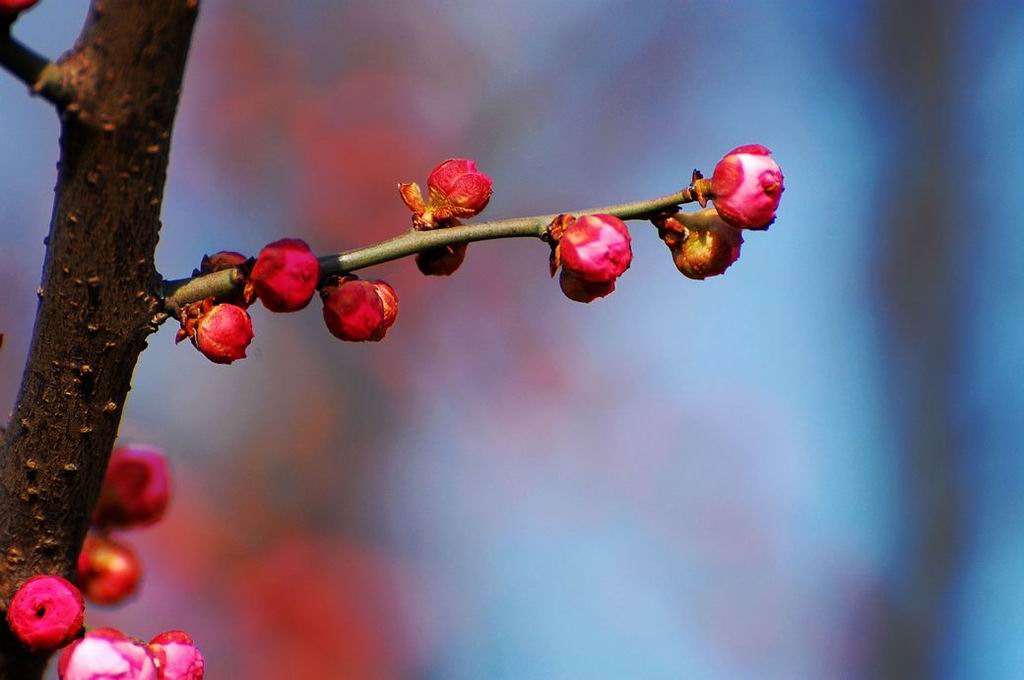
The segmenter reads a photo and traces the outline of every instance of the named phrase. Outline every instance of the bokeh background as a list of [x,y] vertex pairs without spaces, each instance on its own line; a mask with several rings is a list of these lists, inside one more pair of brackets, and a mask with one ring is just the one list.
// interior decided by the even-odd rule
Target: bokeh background
[[[408,260],[378,268],[403,300],[398,324],[379,346],[341,344],[324,331],[317,304],[291,317],[256,311],[256,339],[246,362],[213,366],[164,327],[141,359],[122,428],[122,440],[158,443],[173,460],[177,495],[165,523],[129,536],[147,565],[143,592],[124,608],[89,611],[90,625],[112,624],[143,638],[170,627],[190,630],[208,656],[208,678],[477,680],[975,678],[1024,678],[1024,366],[1024,226],[1017,211],[1024,182],[1024,8],[1019,2],[570,0],[215,1],[205,2],[191,58],[174,145],[158,264],[168,278],[187,275],[205,253],[229,247],[251,253],[278,236],[303,236],[321,254],[368,243],[408,228],[395,182],[425,179],[432,165],[451,156],[472,156],[497,181],[489,218],[568,210],[673,192],[735,145],[757,141],[774,149],[788,186],[776,226],[748,237],[741,259],[724,277],[696,283],[679,276],[651,227],[635,225],[635,262],[612,297],[585,306],[567,301],[546,274],[547,250],[533,241],[476,244],[452,279],[425,279]],[[0,327],[0,412],[12,406],[30,334],[54,180],[57,122],[47,106],[6,77],[0,80]],[[86,12],[86,0],[46,0],[17,25],[16,35],[51,55],[71,44]]]

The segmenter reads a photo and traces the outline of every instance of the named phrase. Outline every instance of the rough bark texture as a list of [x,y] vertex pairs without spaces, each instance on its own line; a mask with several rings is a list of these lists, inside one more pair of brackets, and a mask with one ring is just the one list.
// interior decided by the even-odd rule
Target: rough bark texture
[[[152,317],[159,304],[159,278],[153,265],[171,133],[198,0],[94,0],[80,40],[61,63],[73,99],[62,113],[61,152],[55,202],[30,353],[12,420],[0,447],[0,603],[6,604],[21,581],[36,573],[57,573],[71,577],[117,431],[134,367],[152,329]],[[0,626],[0,680],[41,678],[47,655],[31,655],[19,646],[3,622]]]

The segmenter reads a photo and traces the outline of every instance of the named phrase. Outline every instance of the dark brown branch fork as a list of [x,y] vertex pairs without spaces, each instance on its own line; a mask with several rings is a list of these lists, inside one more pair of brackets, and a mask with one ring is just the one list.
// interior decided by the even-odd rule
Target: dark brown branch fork
[[[31,576],[50,574],[75,580],[75,567],[113,448],[134,368],[149,336],[169,317],[179,317],[193,333],[203,325],[193,317],[247,291],[254,261],[174,281],[164,281],[154,264],[173,125],[199,0],[92,0],[82,34],[72,49],[53,64],[10,36],[15,17],[37,0],[0,0],[0,65],[55,108],[62,124],[57,184],[31,344],[14,411],[0,443],[0,607],[7,609],[14,594]],[[460,219],[479,213],[490,197],[490,182],[470,161],[454,160],[473,170],[444,177],[440,165],[431,176],[429,201],[423,201],[415,184],[401,185],[401,196],[413,212],[414,229],[378,244],[319,258],[314,284],[325,298],[344,287],[350,273],[383,262],[415,254],[423,273],[452,273],[470,241],[530,236],[550,243],[553,269],[562,266],[562,289],[572,300],[587,301],[608,294],[631,260],[629,236],[621,220],[652,220],[682,273],[698,279],[722,273],[739,256],[740,228],[762,229],[772,222],[782,188],[782,176],[762,146],[737,148],[719,163],[709,180],[696,173],[687,188],[659,198],[575,212],[465,224]],[[32,651],[0,621],[0,680],[35,680],[42,677],[51,651]],[[381,339],[380,329],[351,330],[362,319],[343,316],[356,298],[349,296],[324,315],[333,334],[344,339]],[[397,314],[397,298],[379,283],[358,293],[383,296],[384,316]],[[690,213],[677,212],[683,203],[714,201],[714,208]],[[430,254],[455,257],[454,265],[429,259]],[[267,291],[259,298],[271,309]]]

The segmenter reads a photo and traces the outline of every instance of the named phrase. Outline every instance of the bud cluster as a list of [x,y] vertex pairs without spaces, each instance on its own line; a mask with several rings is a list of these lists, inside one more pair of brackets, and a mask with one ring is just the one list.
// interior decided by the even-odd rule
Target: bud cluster
[[[592,214],[557,216],[542,234],[551,245],[551,274],[560,273],[559,286],[568,299],[586,304],[614,292],[619,278],[632,264],[631,234],[619,214],[635,219],[650,219],[670,250],[676,268],[687,277],[700,280],[721,274],[739,258],[743,229],[764,230],[773,223],[784,188],[782,172],[766,147],[754,144],[734,148],[717,163],[709,180],[697,171],[675,205],[658,201],[647,213],[630,204]],[[324,321],[332,335],[347,342],[381,341],[398,317],[398,297],[393,288],[383,281],[367,281],[351,275],[325,277],[318,260],[304,241],[288,237],[266,245],[254,259],[230,250],[203,257],[200,273],[229,270],[234,287],[224,295],[189,304],[178,311],[181,325],[177,340],[189,339],[209,360],[226,365],[244,357],[254,335],[248,309],[257,299],[271,312],[293,312],[305,308],[319,289]],[[417,183],[399,183],[400,198],[412,214],[414,232],[451,228],[486,209],[493,193],[493,181],[471,159],[453,158],[439,164],[428,174],[426,198]],[[465,259],[468,237],[458,234],[443,245],[431,245],[416,253],[416,264],[424,275],[446,276],[454,273]],[[703,210],[696,212],[678,212],[679,203],[697,201]],[[713,209],[704,208],[709,200],[714,203]]]
[[131,547],[111,537],[110,532],[117,529],[124,530],[152,525],[162,518],[168,505],[170,496],[170,474],[166,459],[161,451],[153,447],[141,445],[116,447],[110,458],[92,520],[92,527],[87,536],[77,562],[77,580],[86,598],[95,604],[110,605],[121,603],[136,592],[142,573],[141,563]]
[[64,650],[58,662],[58,672],[61,680],[203,680],[205,668],[204,659],[191,638],[182,631],[170,631],[157,635],[148,644],[112,628],[101,628],[91,630]]
[[191,638],[183,631],[169,631],[156,636],[148,644],[110,628],[93,629],[82,635],[86,599],[98,604],[113,604],[122,601],[136,590],[141,568],[133,550],[109,537],[109,531],[150,525],[163,517],[169,501],[169,474],[165,458],[160,451],[147,446],[123,446],[112,453],[92,520],[92,525],[78,560],[77,579],[85,596],[76,586],[60,576],[36,575],[21,584],[7,608],[6,617],[9,628],[22,645],[35,652],[52,652],[67,645],[58,663],[60,680],[203,680],[204,660]]
[[[433,169],[428,177],[428,200],[424,200],[420,187],[415,183],[399,183],[400,196],[412,213],[414,228],[421,230],[444,228],[459,225],[459,218],[471,218],[481,213],[489,202],[493,192],[493,183],[490,177],[477,170],[475,160],[457,158],[444,161]],[[429,249],[417,254],[415,259],[417,266],[424,275],[449,276],[463,263],[467,248],[466,242]]]

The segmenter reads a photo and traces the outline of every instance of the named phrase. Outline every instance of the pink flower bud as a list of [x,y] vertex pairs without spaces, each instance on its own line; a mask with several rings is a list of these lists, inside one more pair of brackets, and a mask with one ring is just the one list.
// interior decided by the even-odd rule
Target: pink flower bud
[[465,259],[468,244],[462,243],[424,250],[416,255],[415,261],[418,268],[424,275],[441,276],[448,276],[455,272]]
[[563,269],[560,276],[560,286],[564,294],[571,300],[584,303],[588,303],[598,298],[604,297],[614,291],[616,282],[595,282],[584,280],[573,272],[567,269]]
[[11,601],[6,614],[8,625],[16,637],[28,648],[37,651],[51,651],[65,645],[79,633],[83,625],[84,603],[81,593],[75,586],[59,576],[39,575],[32,577],[20,586]]
[[205,665],[204,659],[190,636],[181,631],[168,631],[158,635],[150,641],[149,646],[160,663],[161,680],[203,680]]
[[59,659],[58,672],[61,680],[160,680],[160,676],[153,653],[143,644],[126,636],[116,629],[102,628],[89,631],[85,636],[66,648]]
[[768,149],[760,145],[745,145],[732,150],[716,165],[711,182],[711,192],[715,207],[722,219],[736,228],[765,229],[773,222],[784,188],[782,171],[772,158]]
[[0,0],[0,22],[5,16],[12,17],[23,11],[28,9],[37,4],[38,0]]
[[320,277],[320,270],[318,260],[305,242],[299,239],[282,239],[266,245],[260,252],[251,273],[251,282],[256,295],[267,309],[276,312],[291,312],[303,309],[308,304],[314,293]]
[[630,235],[626,225],[619,219],[610,215],[587,215],[567,224],[558,242],[558,258],[563,268],[582,280],[597,283],[613,283],[630,265],[632,257]]
[[117,604],[135,592],[141,575],[141,566],[134,550],[108,537],[91,533],[87,536],[77,564],[77,580],[81,587],[86,598],[97,604],[104,605]]
[[160,450],[142,445],[121,446],[114,450],[109,461],[98,501],[93,516],[93,524],[100,527],[129,527],[153,524],[163,516],[169,501],[170,492],[169,469],[165,458]]
[[479,214],[487,205],[493,193],[493,184],[490,177],[478,171],[474,160],[462,159],[449,159],[434,168],[428,179],[428,187],[430,198],[430,209],[436,218],[445,219],[453,217],[466,218]]
[[332,334],[341,340],[357,342],[382,340],[396,319],[398,312],[398,299],[393,287],[382,281],[366,281],[353,278],[345,278],[335,285],[325,287],[321,292],[324,306],[323,311],[325,323]]
[[213,363],[227,364],[246,357],[245,351],[254,336],[251,319],[248,313],[241,307],[228,303],[214,305],[201,315],[195,323],[191,337],[196,348]]

